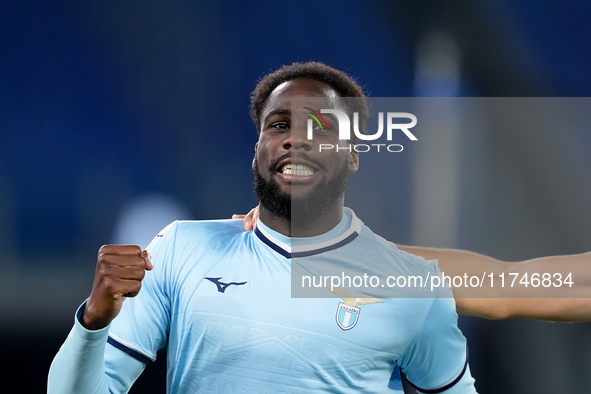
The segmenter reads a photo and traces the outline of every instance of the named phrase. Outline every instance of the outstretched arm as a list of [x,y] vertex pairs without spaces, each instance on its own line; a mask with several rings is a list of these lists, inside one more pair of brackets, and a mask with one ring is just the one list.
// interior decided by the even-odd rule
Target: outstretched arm
[[[450,277],[467,275],[481,277],[486,273],[485,287],[476,289],[469,287],[454,287],[453,291],[457,306],[458,313],[491,319],[518,318],[558,321],[591,321],[591,252],[580,254],[537,258],[521,262],[509,263],[480,254],[461,250],[427,248],[398,245],[400,249],[427,259],[437,259],[441,270]],[[567,284],[557,287],[558,281],[545,282],[551,286],[545,287],[540,283],[537,287],[520,285],[508,286],[515,276],[518,282],[526,274],[531,279],[533,274],[540,278],[545,274],[559,274],[564,280],[569,274],[574,283],[571,287]],[[505,278],[504,287],[501,287],[500,276],[504,274]],[[490,273],[494,280],[491,287]]]

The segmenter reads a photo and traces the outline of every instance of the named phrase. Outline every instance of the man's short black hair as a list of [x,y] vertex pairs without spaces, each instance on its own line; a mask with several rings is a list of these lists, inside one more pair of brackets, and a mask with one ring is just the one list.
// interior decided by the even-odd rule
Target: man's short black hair
[[340,97],[359,97],[361,100],[352,100],[355,102],[354,106],[351,110],[359,113],[359,124],[360,132],[365,134],[366,128],[365,124],[369,114],[364,92],[360,85],[350,76],[344,72],[333,68],[321,62],[315,62],[299,63],[297,62],[290,65],[285,65],[276,71],[265,76],[261,79],[254,90],[251,95],[251,108],[250,112],[251,118],[260,134],[260,116],[264,105],[271,92],[278,86],[287,81],[300,78],[306,78],[316,80],[327,84],[337,92]]

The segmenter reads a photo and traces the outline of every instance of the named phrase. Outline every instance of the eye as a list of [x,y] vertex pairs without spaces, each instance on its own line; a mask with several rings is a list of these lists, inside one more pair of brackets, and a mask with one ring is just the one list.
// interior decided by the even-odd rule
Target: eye
[[275,122],[269,125],[269,128],[272,129],[289,130],[290,126],[288,122],[282,121],[278,122]]
[[325,127],[316,123],[314,123],[313,126],[313,130],[317,132],[323,132],[327,131]]
[[312,129],[314,133],[320,134],[324,134],[333,133],[334,129],[330,123],[326,124],[322,123],[321,125],[315,122],[312,125]]

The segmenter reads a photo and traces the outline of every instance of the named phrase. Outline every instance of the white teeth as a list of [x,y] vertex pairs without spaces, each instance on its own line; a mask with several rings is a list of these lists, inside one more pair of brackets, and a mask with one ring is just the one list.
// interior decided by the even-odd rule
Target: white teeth
[[299,164],[286,164],[281,167],[281,172],[288,175],[293,175],[306,176],[313,175],[315,171],[311,168],[307,166]]

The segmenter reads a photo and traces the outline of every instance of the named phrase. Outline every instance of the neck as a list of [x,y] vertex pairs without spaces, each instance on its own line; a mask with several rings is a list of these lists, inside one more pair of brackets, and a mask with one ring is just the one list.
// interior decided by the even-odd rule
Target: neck
[[295,218],[288,219],[277,216],[262,206],[259,207],[259,219],[267,226],[273,230],[283,235],[290,237],[311,237],[323,234],[331,230],[341,221],[343,213],[343,203],[341,202],[325,214],[311,221],[300,221]]

